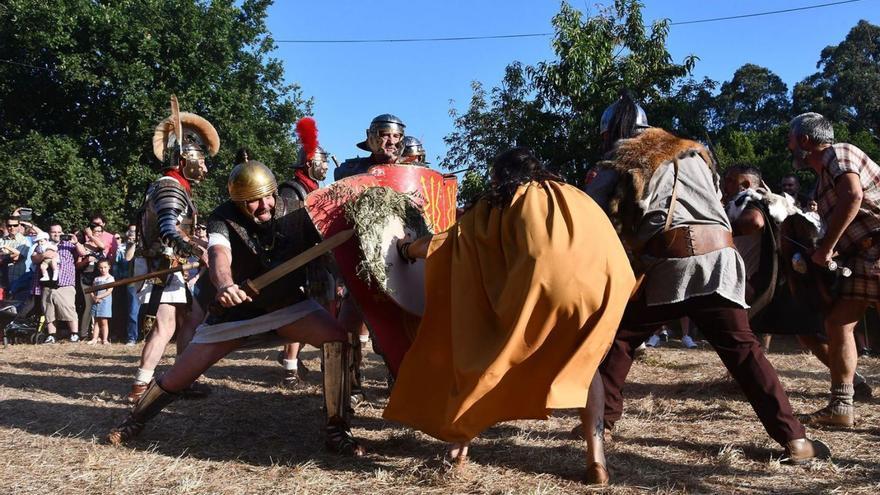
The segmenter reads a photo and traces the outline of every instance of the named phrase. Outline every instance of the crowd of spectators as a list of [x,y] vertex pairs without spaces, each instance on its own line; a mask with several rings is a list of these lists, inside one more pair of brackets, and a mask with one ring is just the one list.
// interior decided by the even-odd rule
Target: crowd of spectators
[[[29,208],[17,208],[6,215],[0,227],[0,301],[13,302],[22,317],[28,316],[39,322],[46,335],[45,343],[54,343],[64,338],[74,343],[86,338],[90,344],[97,343],[123,342],[133,347],[141,337],[139,327],[140,298],[138,294],[141,284],[131,284],[86,294],[85,290],[93,285],[99,285],[145,273],[147,265],[136,249],[136,226],[132,223],[123,233],[113,233],[106,225],[106,218],[99,212],[92,213],[87,224],[81,228],[68,228],[56,223],[45,225],[46,230],[34,223]],[[198,226],[197,234],[204,235],[204,226]]]

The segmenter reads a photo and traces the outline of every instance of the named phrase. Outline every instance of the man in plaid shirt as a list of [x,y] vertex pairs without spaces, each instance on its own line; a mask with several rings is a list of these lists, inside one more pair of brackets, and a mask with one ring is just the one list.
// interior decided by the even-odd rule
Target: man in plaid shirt
[[818,177],[816,197],[819,215],[826,221],[826,232],[811,260],[821,266],[826,266],[833,256],[841,255],[853,272],[851,277],[843,279],[836,299],[824,322],[829,341],[829,361],[831,376],[831,395],[827,406],[803,419],[805,424],[838,426],[848,428],[854,424],[853,383],[857,354],[853,331],[869,305],[880,301],[880,167],[862,151],[853,145],[842,143],[834,144],[833,128],[830,122],[818,113],[807,113],[796,116],[791,122],[788,147],[794,156],[794,167],[814,170]]

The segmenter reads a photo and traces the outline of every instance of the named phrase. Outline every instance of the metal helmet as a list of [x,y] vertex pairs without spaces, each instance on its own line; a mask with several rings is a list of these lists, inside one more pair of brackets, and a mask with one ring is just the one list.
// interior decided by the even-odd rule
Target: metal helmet
[[320,146],[316,146],[312,159],[307,160],[305,148],[301,148],[298,154],[297,167],[306,168],[310,178],[317,181],[322,181],[326,179],[329,166],[330,154]]
[[171,100],[172,115],[165,119],[156,126],[152,141],[154,155],[161,161],[163,170],[180,168],[182,174],[189,180],[196,182],[204,179],[203,167],[206,155],[214,156],[219,151],[220,145],[219,135],[210,122],[198,115],[186,112],[180,112],[176,96],[172,95]]
[[231,200],[238,203],[256,200],[274,194],[277,190],[277,183],[273,172],[261,162],[254,160],[249,160],[245,162],[237,164],[230,173],[227,185],[228,192]]
[[405,133],[405,125],[401,119],[391,114],[381,114],[372,120],[369,127],[366,131],[367,139],[357,144],[357,147],[366,151],[375,152],[380,149],[378,140],[379,132],[386,130],[390,130],[393,132],[399,132],[402,137]]
[[412,136],[407,136],[402,139],[403,145],[403,149],[401,153],[400,161],[401,163],[428,164],[426,160],[426,151],[420,140]]
[[[618,99],[604,110],[600,122],[600,128],[599,133],[602,134],[608,131],[611,122],[622,99]],[[638,128],[645,128],[649,127],[647,116],[645,111],[639,104],[634,102],[637,112],[635,127]]]

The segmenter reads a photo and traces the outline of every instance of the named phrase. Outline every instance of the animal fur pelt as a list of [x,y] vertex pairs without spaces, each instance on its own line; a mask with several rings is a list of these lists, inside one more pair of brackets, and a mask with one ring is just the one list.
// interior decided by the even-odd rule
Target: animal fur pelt
[[650,128],[635,137],[618,141],[613,151],[608,154],[609,158],[598,164],[618,172],[619,178],[615,192],[610,200],[608,208],[609,216],[618,233],[625,240],[633,238],[644,213],[642,200],[646,198],[646,188],[654,172],[663,165],[677,159],[699,155],[704,163],[715,173],[715,163],[709,151],[701,144],[695,141],[680,138],[660,128]]
[[773,193],[764,188],[759,188],[755,189],[747,189],[742,191],[729,201],[726,207],[726,213],[731,222],[735,222],[750,203],[757,202],[763,203],[766,206],[770,216],[777,224],[781,224],[787,217],[799,211],[795,204],[794,199],[789,195],[783,192],[781,195]]

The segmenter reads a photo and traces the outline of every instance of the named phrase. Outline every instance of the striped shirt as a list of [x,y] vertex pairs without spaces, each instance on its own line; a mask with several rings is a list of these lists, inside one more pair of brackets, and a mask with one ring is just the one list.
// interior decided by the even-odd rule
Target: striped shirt
[[863,198],[856,216],[844,231],[836,247],[837,251],[845,251],[858,246],[859,242],[865,239],[872,233],[880,233],[880,166],[869,158],[862,150],[850,144],[840,143],[828,147],[822,155],[823,165],[816,190],[816,199],[820,216],[826,219],[831,215],[838,201],[837,194],[834,188],[837,179],[846,173],[854,173],[858,175],[863,192]]

